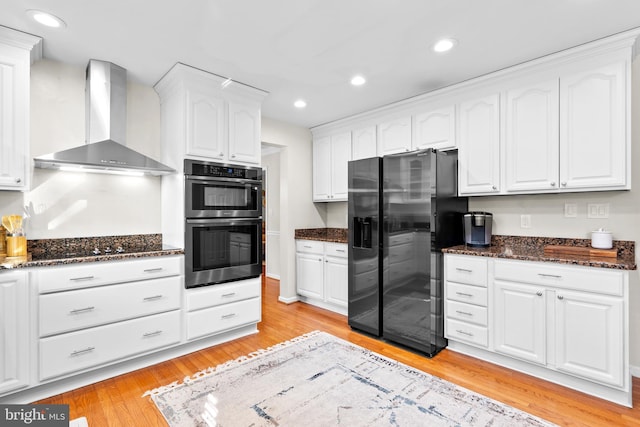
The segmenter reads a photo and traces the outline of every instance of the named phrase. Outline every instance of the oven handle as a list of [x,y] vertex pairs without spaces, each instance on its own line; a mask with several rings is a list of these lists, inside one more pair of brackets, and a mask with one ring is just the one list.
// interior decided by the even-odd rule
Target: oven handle
[[193,175],[185,175],[185,179],[187,180],[206,182],[221,182],[219,181],[227,182],[231,182],[243,184],[262,184],[262,180],[256,180],[236,178],[223,178],[205,177]]
[[247,223],[252,223],[260,224],[262,221],[262,216],[257,217],[247,218],[199,218],[197,219],[187,218],[186,221],[187,224],[200,225],[206,226],[211,225],[232,225],[238,223],[246,224]]

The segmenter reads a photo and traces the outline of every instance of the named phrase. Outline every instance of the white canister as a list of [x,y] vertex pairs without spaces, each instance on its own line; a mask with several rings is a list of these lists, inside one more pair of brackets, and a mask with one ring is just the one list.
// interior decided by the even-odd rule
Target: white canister
[[591,245],[593,248],[602,249],[611,249],[613,245],[612,244],[612,233],[601,228],[592,232]]

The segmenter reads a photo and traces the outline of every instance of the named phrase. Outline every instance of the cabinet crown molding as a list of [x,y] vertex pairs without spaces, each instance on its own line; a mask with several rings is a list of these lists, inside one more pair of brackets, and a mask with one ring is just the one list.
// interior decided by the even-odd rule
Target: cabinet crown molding
[[0,43],[16,47],[30,51],[30,62],[32,63],[38,60],[42,59],[42,38],[38,36],[33,35],[9,28],[8,27],[0,26]]

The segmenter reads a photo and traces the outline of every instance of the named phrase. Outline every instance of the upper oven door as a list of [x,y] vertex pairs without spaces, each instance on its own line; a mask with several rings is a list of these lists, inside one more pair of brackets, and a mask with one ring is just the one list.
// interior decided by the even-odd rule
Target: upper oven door
[[186,176],[185,181],[185,217],[190,218],[221,218],[250,217],[257,218],[262,215],[262,181],[252,180],[221,178],[209,178]]

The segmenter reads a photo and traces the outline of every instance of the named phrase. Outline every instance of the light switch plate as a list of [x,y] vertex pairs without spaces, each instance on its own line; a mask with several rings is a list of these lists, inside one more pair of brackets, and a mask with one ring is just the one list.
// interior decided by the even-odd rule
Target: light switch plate
[[573,203],[565,203],[564,208],[564,216],[567,218],[573,218],[577,217],[577,204]]
[[587,203],[587,217],[595,219],[602,219],[609,218],[609,207],[610,207],[609,203]]
[[521,215],[521,228],[531,228],[531,216],[529,215]]

